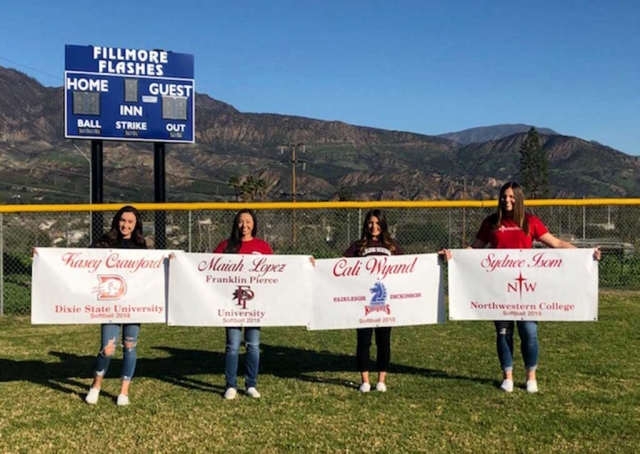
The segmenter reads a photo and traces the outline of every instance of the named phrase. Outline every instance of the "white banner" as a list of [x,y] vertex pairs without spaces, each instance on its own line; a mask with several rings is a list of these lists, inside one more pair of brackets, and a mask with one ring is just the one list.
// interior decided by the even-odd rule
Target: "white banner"
[[313,284],[313,299],[310,329],[337,329],[430,324],[444,322],[444,299],[442,283],[442,267],[439,263],[437,253],[423,255],[373,256],[358,258],[349,258],[317,260]]
[[309,319],[312,265],[309,256],[255,255],[196,253],[179,252],[171,260],[169,279],[169,308],[168,325],[193,326],[306,326]]
[[91,249],[37,248],[32,266],[32,296],[31,321],[35,324],[83,324],[106,323],[166,323],[166,268],[165,259],[171,251],[131,249]]
[[598,316],[598,262],[593,259],[593,249],[493,249],[467,250],[452,250],[452,259],[448,262],[449,292],[449,316],[451,320],[530,320],[553,321],[595,321]]

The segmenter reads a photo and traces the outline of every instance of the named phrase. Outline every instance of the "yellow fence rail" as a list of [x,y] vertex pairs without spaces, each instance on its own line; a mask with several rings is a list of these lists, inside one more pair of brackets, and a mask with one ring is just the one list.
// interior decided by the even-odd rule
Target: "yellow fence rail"
[[[243,202],[209,203],[202,202],[194,203],[139,203],[131,202],[99,204],[62,204],[6,205],[0,206],[0,213],[12,213],[31,212],[35,213],[50,212],[101,212],[116,211],[124,205],[132,205],[141,211],[187,211],[210,210],[238,210],[244,208],[259,210],[292,210],[315,209],[339,209],[354,208],[358,209],[393,208],[495,208],[498,202],[495,198],[487,200],[465,200],[393,201],[358,201],[326,202]],[[533,207],[592,206],[640,206],[640,198],[599,198],[597,199],[543,199],[526,201],[526,206]]]

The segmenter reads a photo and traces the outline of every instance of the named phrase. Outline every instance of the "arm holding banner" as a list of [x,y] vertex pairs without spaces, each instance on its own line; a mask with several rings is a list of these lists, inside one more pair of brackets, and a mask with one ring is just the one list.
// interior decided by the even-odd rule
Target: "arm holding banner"
[[542,243],[551,248],[556,248],[575,249],[576,246],[566,241],[560,239],[548,232],[542,235],[541,235],[539,239]]
[[[539,237],[541,242],[549,247],[554,248],[577,248],[576,246],[570,243],[560,239],[548,232]],[[593,249],[593,258],[597,261],[601,261],[601,251],[599,245]]]

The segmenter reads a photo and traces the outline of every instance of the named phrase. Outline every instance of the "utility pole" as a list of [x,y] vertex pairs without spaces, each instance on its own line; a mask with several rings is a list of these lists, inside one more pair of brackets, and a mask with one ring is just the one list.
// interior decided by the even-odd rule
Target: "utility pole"
[[[292,184],[292,202],[296,203],[296,190],[297,192],[296,183],[296,144],[291,145],[292,156],[291,154]],[[292,221],[292,245],[295,250],[296,244],[296,212],[293,208],[291,213]]]
[[[466,247],[466,213],[466,209],[467,208],[463,207],[462,212],[462,248]],[[466,175],[463,179],[463,201],[466,200],[467,196]]]
[[[292,189],[290,194],[292,202],[297,202],[297,182],[296,169],[298,161],[296,154],[297,148],[300,147],[303,154],[306,150],[306,145],[303,143],[291,143],[285,146],[280,146],[280,152],[283,153],[285,147],[290,147],[291,151],[291,187]],[[292,247],[295,248],[296,244],[296,216],[295,209],[292,209],[291,215],[292,225]],[[305,167],[305,161],[300,161],[303,165],[303,171]]]
[[[74,140],[72,140],[72,144],[75,149],[86,159],[89,165],[89,204],[93,203],[92,191],[93,187],[92,174],[92,162],[90,158],[76,145]],[[91,245],[93,242],[93,229],[91,225],[89,227],[89,244]],[[90,214],[90,224],[92,223],[91,220],[92,214]]]

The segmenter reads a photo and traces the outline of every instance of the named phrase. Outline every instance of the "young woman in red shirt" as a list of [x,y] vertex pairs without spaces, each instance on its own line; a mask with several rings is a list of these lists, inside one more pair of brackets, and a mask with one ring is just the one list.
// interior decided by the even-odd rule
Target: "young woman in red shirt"
[[[375,328],[363,328],[357,329],[357,341],[356,362],[357,368],[361,375],[361,384],[358,391],[366,393],[371,390],[369,375],[370,361],[370,350],[372,337],[374,330],[377,349],[377,362],[378,380],[375,389],[381,392],[386,392],[386,379],[388,366],[390,361],[390,339],[391,327],[377,327]],[[403,254],[399,246],[391,237],[389,233],[386,219],[381,210],[376,209],[367,212],[362,229],[361,238],[350,245],[344,255],[346,257],[363,257],[375,255],[399,255]]]
[[[215,249],[213,253],[253,254],[274,254],[268,243],[256,237],[258,229],[258,224],[255,215],[251,210],[243,209],[238,212],[234,219],[229,239],[222,241]],[[230,400],[235,398],[237,394],[237,375],[239,351],[242,335],[242,327],[226,327],[225,369],[226,389],[224,399]],[[246,394],[253,398],[259,398],[260,394],[256,388],[259,365],[260,352],[259,348],[260,340],[260,327],[245,327],[244,332],[245,346],[247,351],[246,358],[246,369],[245,382]]]
[[[575,246],[552,235],[538,217],[525,212],[523,191],[519,184],[514,182],[508,182],[501,187],[497,212],[484,219],[474,242],[471,248],[483,248],[490,244],[490,248],[503,249],[527,249],[532,248],[533,240],[539,241],[551,248],[575,248]],[[526,390],[530,393],[538,392],[536,373],[538,358],[537,321],[517,321],[516,323],[521,342],[521,348],[526,370]],[[496,321],[496,342],[498,355],[503,373],[503,381],[500,387],[505,392],[513,392],[513,321]],[[593,257],[600,260],[600,252],[597,247]]]

